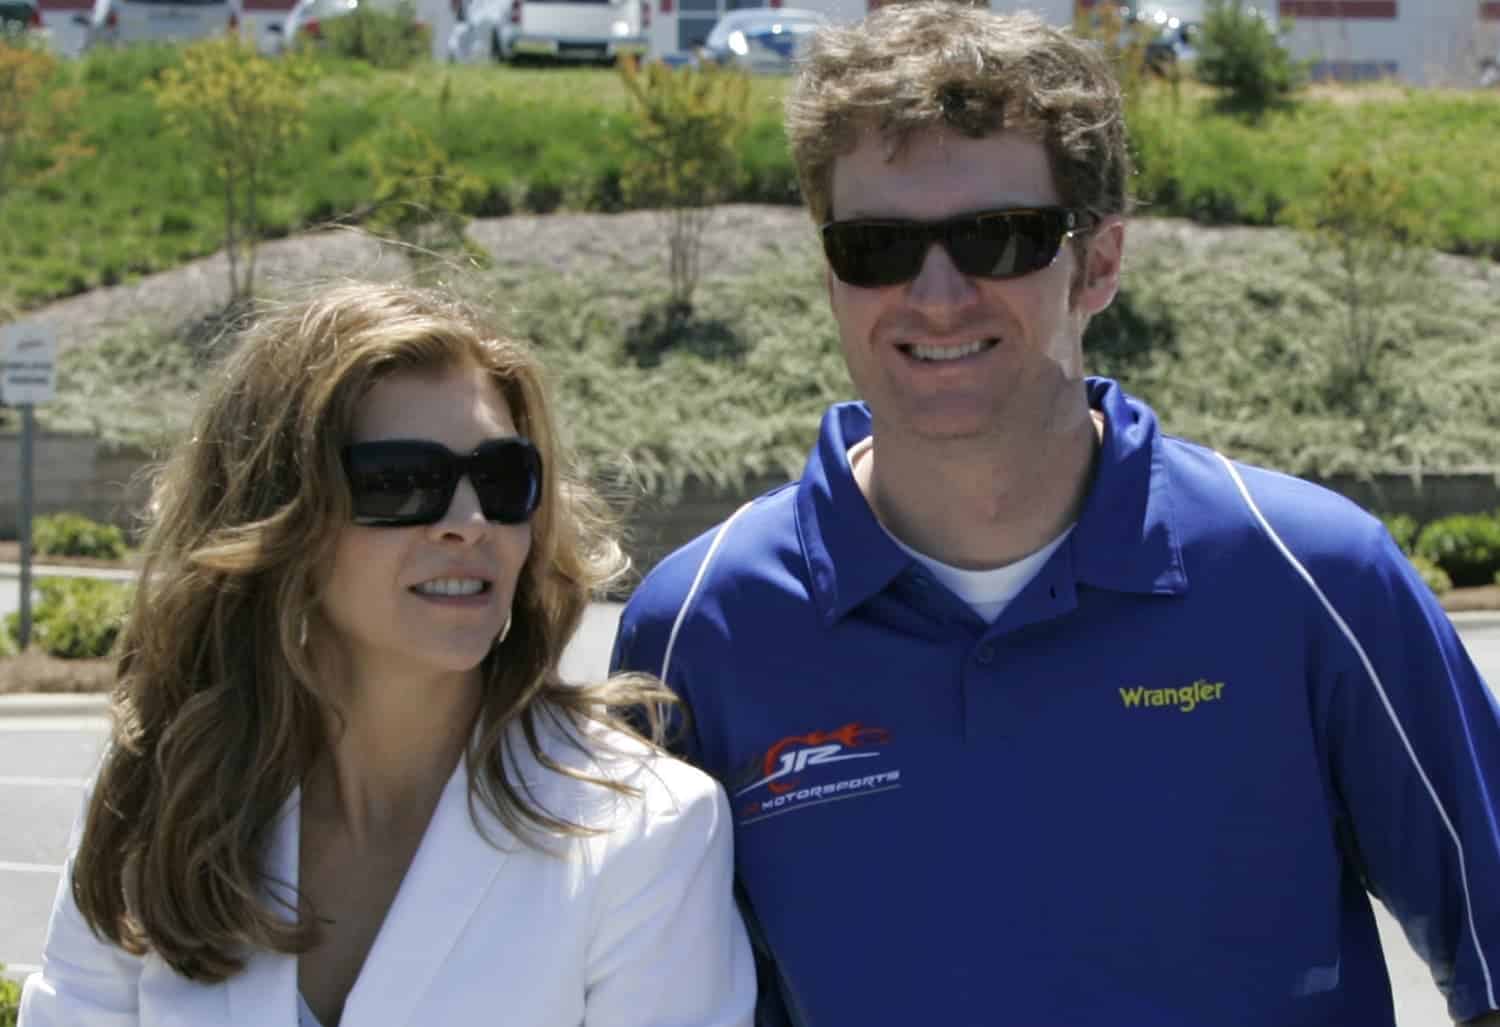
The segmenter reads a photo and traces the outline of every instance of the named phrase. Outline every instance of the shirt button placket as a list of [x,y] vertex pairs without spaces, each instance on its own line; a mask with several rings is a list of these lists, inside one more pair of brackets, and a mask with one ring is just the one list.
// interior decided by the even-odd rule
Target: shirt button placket
[[996,655],[994,643],[989,642],[983,642],[976,649],[974,653],[974,658],[977,663],[983,666],[987,666],[993,663]]

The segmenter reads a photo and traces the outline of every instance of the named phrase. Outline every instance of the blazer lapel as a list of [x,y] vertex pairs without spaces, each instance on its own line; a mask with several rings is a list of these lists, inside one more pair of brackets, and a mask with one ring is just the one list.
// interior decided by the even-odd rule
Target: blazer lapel
[[[295,956],[258,951],[250,955],[243,971],[227,980],[230,1021],[236,1027],[295,1027],[297,1020],[297,962]],[[294,790],[278,815],[263,865],[266,879],[262,892],[279,910],[285,902],[294,911],[297,907],[295,890],[298,882],[300,821],[300,790]]]
[[[469,812],[467,759],[462,759],[446,784],[429,825],[345,1005],[342,1022],[367,1027],[395,1027],[409,1023],[415,1009],[506,861],[508,853],[485,839],[475,828]],[[485,818],[486,827],[497,844],[510,848],[519,844],[493,817]]]

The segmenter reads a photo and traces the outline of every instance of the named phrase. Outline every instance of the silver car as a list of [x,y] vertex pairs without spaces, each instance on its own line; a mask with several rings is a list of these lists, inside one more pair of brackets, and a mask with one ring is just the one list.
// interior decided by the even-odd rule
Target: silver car
[[471,0],[458,4],[459,19],[448,39],[446,49],[449,60],[467,62],[491,59],[505,61],[521,58],[541,58],[549,60],[611,62],[622,56],[645,56],[648,46],[646,35],[650,22],[651,0]]
[[239,0],[95,0],[91,15],[76,15],[72,21],[85,29],[84,47],[154,41],[192,41],[239,30],[241,11]]
[[698,53],[698,61],[734,67],[754,73],[789,73],[814,33],[830,22],[826,16],[816,11],[782,8],[755,8],[731,11],[714,25]]

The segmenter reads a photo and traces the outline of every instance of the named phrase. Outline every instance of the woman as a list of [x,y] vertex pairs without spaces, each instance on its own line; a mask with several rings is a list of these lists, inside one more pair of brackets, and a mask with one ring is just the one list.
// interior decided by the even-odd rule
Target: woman
[[238,345],[205,397],[192,435],[157,482],[140,586],[122,636],[112,736],[53,910],[42,969],[25,983],[23,1026],[153,1024],[334,1027],[338,1024],[747,1025],[755,990],[749,948],[731,897],[730,823],[724,795],[710,779],[635,736],[617,710],[646,710],[654,740],[668,694],[645,678],[578,687],[561,682],[557,663],[593,591],[623,566],[590,492],[569,477],[533,356],[442,297],[401,288],[346,286],[261,323]]

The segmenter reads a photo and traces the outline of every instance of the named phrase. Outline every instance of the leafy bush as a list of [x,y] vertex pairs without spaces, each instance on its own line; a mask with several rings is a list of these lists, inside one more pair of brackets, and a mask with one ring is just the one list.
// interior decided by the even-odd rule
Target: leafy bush
[[[20,985],[7,977],[0,976],[0,1027],[16,1027],[19,1015],[20,993]],[[0,972],[5,968],[0,964]]]
[[166,123],[180,138],[207,148],[206,168],[221,186],[224,238],[231,302],[251,296],[254,289],[256,246],[264,228],[258,204],[268,193],[265,169],[305,131],[301,118],[306,105],[302,87],[303,68],[295,62],[269,60],[236,34],[192,43],[183,50],[183,66],[163,69],[159,81],[147,85]]
[[1199,81],[1223,90],[1223,105],[1230,109],[1251,113],[1260,113],[1275,105],[1286,102],[1304,84],[1305,75],[1265,18],[1253,7],[1240,0],[1210,0],[1205,19],[1198,35],[1198,54],[1194,67]]
[[65,166],[69,160],[87,153],[72,132],[70,122],[78,100],[77,91],[57,87],[62,71],[58,58],[45,47],[37,36],[0,27],[0,202],[5,199],[16,181],[43,182]]
[[1416,520],[1409,515],[1403,514],[1380,515],[1381,520],[1394,541],[1403,552],[1410,556],[1413,551],[1413,545],[1418,534],[1419,526]]
[[1440,567],[1429,560],[1420,556],[1410,556],[1411,562],[1423,580],[1435,595],[1441,596],[1452,589],[1453,583],[1448,574]]
[[20,651],[17,639],[10,630],[0,625],[0,660],[16,656]]
[[1415,550],[1417,555],[1429,560],[1447,572],[1455,587],[1470,587],[1491,584],[1500,568],[1500,516],[1472,515],[1457,515],[1433,521],[1423,528],[1418,537]]
[[[59,659],[97,659],[109,655],[123,622],[131,594],[130,587],[118,583],[84,578],[43,578],[38,583],[39,600],[33,610],[32,645]],[[19,615],[12,613],[6,619],[7,632],[15,639],[19,634]]]
[[403,69],[411,67],[430,52],[430,30],[416,18],[414,6],[403,2],[395,12],[374,11],[363,3],[350,14],[322,22],[320,44],[329,53],[343,58],[359,60],[381,69]]
[[125,556],[126,546],[123,534],[118,527],[93,521],[78,514],[63,513],[39,517],[33,523],[33,542],[38,555],[81,557],[109,560],[119,560]]
[[1342,326],[1329,357],[1324,382],[1331,405],[1363,420],[1368,445],[1384,445],[1384,429],[1399,431],[1405,428],[1381,415],[1398,404],[1394,395],[1408,386],[1390,373],[1396,356],[1415,340],[1401,338],[1393,329],[1393,316],[1403,298],[1424,292],[1429,253],[1425,247],[1426,227],[1412,209],[1403,173],[1375,165],[1361,155],[1349,155],[1336,162],[1327,174],[1321,195],[1291,212],[1290,220],[1301,228],[1315,273],[1324,281],[1340,306],[1338,321]]
[[375,183],[374,209],[367,223],[371,229],[399,239],[412,262],[417,266],[464,247],[464,229],[469,219],[464,211],[473,207],[477,196],[485,191],[484,183],[461,167],[422,129],[398,118],[390,132],[377,137],[367,149],[370,173]]
[[79,60],[79,76],[86,87],[93,93],[139,94],[144,84],[159,81],[164,71],[169,68],[181,68],[183,61],[183,47],[164,42],[141,42],[119,47],[105,46],[88,48]]
[[749,125],[750,80],[743,73],[711,65],[695,69],[673,69],[658,63],[639,69],[631,62],[621,62],[620,71],[630,102],[632,122],[622,184],[626,198],[641,206],[664,208],[671,293],[669,305],[685,322],[699,280],[702,239],[711,207],[733,196],[739,176],[738,151]]

